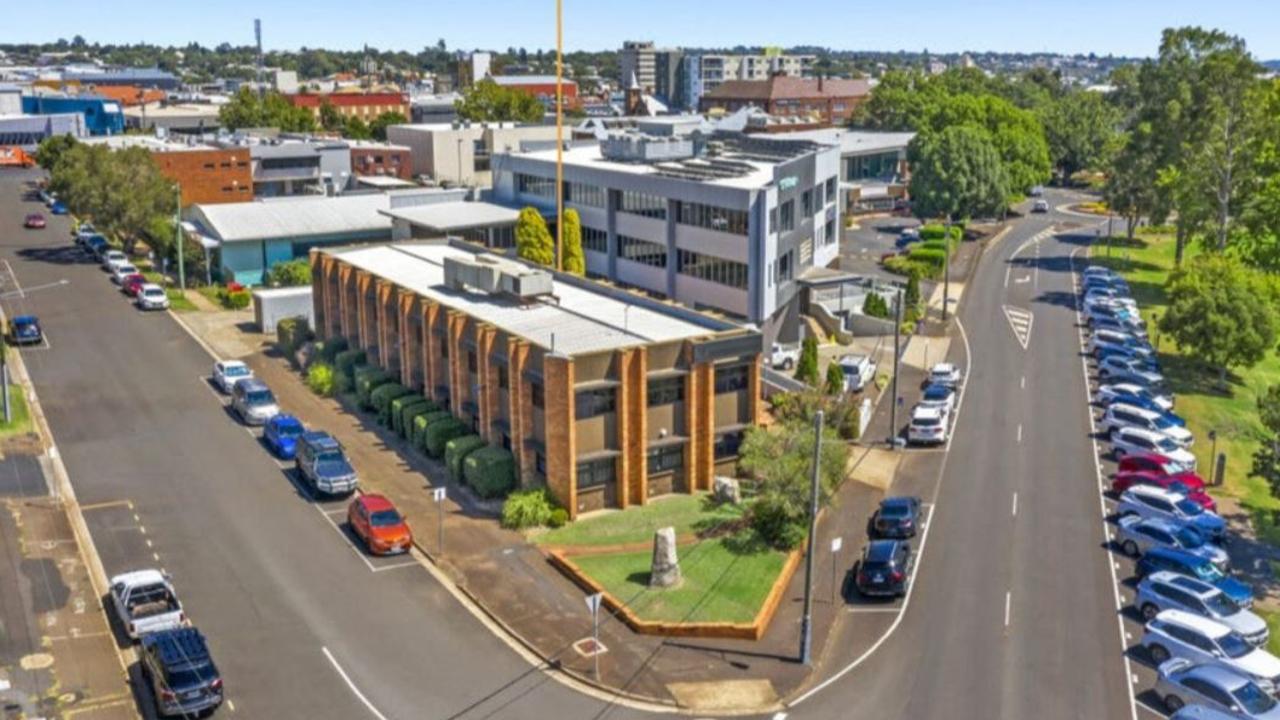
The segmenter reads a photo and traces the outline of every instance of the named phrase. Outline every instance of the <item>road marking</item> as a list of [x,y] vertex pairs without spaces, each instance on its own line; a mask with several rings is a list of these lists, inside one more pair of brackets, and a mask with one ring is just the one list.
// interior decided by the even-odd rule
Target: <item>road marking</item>
[[1031,281],[1031,276],[1023,277],[1014,280],[1015,284],[1020,284],[1027,283]]
[[1024,351],[1028,349],[1030,337],[1034,319],[1034,314],[1030,311],[1002,304],[1003,311],[1018,342]]
[[[129,506],[130,502],[127,500],[118,500],[114,501],[108,501],[83,505],[79,506],[81,511],[87,511],[125,506]],[[136,521],[138,519],[136,515],[134,515]]]
[[846,613],[892,613],[899,612],[903,609],[899,606],[893,607],[846,607]]
[[1023,427],[1020,422],[1017,428],[1017,443],[1021,444],[1023,435]]
[[1022,376],[1021,379],[1020,383],[1020,387],[1021,389],[1025,389],[1026,385],[1026,380],[1025,376]]
[[1018,493],[1015,491],[1012,496],[1012,516],[1016,517],[1017,513],[1018,503]]
[[359,689],[354,683],[346,672],[330,652],[327,647],[322,647],[322,652],[329,661],[335,670],[347,685],[352,692],[370,712],[373,716],[379,720],[388,720]]
[[1006,594],[1005,610],[1004,615],[1004,626],[1007,628],[1010,624],[1011,602],[1011,591],[1007,591]]

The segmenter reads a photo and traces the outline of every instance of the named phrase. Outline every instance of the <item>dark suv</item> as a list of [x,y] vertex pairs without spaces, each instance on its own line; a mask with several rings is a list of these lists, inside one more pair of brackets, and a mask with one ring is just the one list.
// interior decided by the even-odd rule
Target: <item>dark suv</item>
[[295,458],[296,467],[301,479],[317,493],[322,496],[349,495],[357,490],[358,482],[357,474],[347,459],[339,443],[327,433],[319,431],[310,431],[302,434],[300,441],[296,443]]
[[862,595],[900,597],[906,594],[911,568],[914,561],[910,546],[903,540],[873,540],[868,544],[858,565],[855,577],[855,583],[858,590]]
[[190,717],[213,712],[223,701],[223,682],[209,652],[204,636],[194,628],[178,628],[145,635],[141,643],[141,669],[145,680],[154,695],[158,714],[167,717],[178,715]]
[[873,538],[909,538],[914,537],[918,529],[921,504],[919,498],[906,496],[884,498],[871,519],[869,533]]

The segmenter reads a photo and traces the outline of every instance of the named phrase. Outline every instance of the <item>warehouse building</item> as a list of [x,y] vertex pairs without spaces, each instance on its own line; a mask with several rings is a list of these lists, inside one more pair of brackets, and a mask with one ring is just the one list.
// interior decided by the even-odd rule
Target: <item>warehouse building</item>
[[464,241],[412,242],[353,248],[315,248],[311,253],[315,326],[319,338],[344,337],[406,385],[446,408],[489,442],[512,451],[521,488],[544,483],[573,517],[594,509],[640,505],[659,495],[709,490],[716,474],[733,474],[741,437],[761,416],[760,374],[761,334],[710,316],[586,280],[495,255]]

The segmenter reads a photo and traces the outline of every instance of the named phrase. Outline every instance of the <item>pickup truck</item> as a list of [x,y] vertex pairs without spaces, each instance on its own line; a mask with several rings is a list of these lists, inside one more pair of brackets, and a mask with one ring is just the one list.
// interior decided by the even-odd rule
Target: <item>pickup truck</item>
[[183,627],[188,623],[174,589],[167,576],[157,570],[151,569],[124,573],[111,578],[111,600],[116,614],[129,637],[136,640],[151,633]]
[[778,343],[774,343],[771,348],[769,358],[769,366],[776,369],[790,370],[794,368],[800,357],[801,348],[798,344],[786,345]]

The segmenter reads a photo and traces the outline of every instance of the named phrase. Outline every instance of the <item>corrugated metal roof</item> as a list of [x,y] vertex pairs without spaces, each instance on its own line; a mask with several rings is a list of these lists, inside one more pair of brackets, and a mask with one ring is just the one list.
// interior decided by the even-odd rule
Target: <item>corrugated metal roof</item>
[[259,202],[195,205],[196,220],[214,237],[224,243],[279,238],[299,238],[338,235],[385,230],[390,238],[392,220],[378,211],[391,208],[388,195],[379,193],[338,197],[305,197]]
[[483,201],[465,202],[453,202],[435,203],[399,208],[383,212],[390,217],[401,219],[413,225],[429,228],[444,232],[496,225],[516,223],[520,212],[515,209]]

